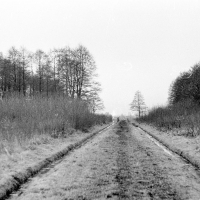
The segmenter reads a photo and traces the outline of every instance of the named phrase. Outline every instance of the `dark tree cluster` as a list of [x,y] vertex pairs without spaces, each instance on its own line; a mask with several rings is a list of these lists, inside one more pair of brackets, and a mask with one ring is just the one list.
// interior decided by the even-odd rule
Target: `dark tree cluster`
[[179,102],[181,102],[187,100],[200,104],[200,63],[199,63],[195,65],[187,72],[181,73],[171,85],[170,87],[169,96],[169,103],[173,105]]
[[52,50],[46,53],[40,49],[33,53],[24,48],[17,49],[14,47],[10,48],[6,56],[0,55],[0,87],[6,97],[14,94],[32,97],[33,96],[39,95],[48,97],[54,95],[64,95],[72,99],[81,99],[87,102],[90,106],[91,111],[94,112],[99,109],[103,109],[103,104],[100,98],[99,99],[100,84],[95,81],[96,73],[95,75],[96,66],[93,57],[85,46],[79,45],[75,50],[68,47]]

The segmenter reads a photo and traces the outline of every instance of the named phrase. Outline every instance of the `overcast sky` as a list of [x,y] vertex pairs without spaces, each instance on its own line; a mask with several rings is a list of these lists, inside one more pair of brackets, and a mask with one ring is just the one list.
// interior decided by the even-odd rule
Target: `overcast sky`
[[94,57],[98,69],[97,71],[103,90],[100,96],[103,100],[105,105],[105,112],[109,112],[112,114],[129,114],[129,105],[133,99],[136,91],[140,90],[148,107],[167,104],[168,90],[171,82],[182,72],[190,69],[191,66],[200,61],[200,0],[0,0],[0,51],[4,53],[12,46],[18,48],[23,46],[29,50],[34,51],[40,48],[45,51],[66,46],[75,47],[81,44],[87,47]]

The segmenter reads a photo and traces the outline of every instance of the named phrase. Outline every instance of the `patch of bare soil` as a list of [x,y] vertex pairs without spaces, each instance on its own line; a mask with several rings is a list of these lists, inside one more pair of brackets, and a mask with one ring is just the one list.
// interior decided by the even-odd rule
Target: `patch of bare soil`
[[50,167],[46,171],[33,178],[16,193],[12,194],[10,199],[21,200],[39,200],[46,199],[51,200],[88,199],[143,199],[199,199],[200,195],[200,178],[193,168],[189,166],[179,158],[168,155],[145,136],[143,132],[134,127],[129,126],[125,121],[122,121],[111,129],[104,132],[98,135],[90,141],[80,148],[72,152],[61,161]]

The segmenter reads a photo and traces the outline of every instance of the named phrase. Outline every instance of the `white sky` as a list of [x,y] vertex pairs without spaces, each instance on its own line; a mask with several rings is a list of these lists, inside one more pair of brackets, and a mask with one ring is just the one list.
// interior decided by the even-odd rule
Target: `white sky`
[[101,96],[106,107],[105,112],[109,112],[112,114],[129,114],[129,105],[133,99],[135,92],[139,89],[144,97],[148,107],[167,103],[169,85],[181,72],[187,70],[196,63],[200,61],[200,0],[0,0],[0,51],[5,53],[12,46],[18,47],[23,46],[32,51],[40,48],[47,51],[53,48],[63,47],[67,45],[74,47],[81,44],[87,47],[94,57],[97,65],[99,77],[103,90]]

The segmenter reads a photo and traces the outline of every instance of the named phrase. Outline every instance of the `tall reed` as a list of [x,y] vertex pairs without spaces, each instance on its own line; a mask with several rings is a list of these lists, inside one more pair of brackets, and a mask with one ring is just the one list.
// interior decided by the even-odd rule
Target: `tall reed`
[[146,122],[154,125],[160,129],[163,130],[176,130],[188,136],[192,136],[193,137],[199,135],[200,135],[200,108],[199,104],[195,103],[190,100],[186,100],[170,106],[160,106],[152,108],[149,112],[148,115],[142,116],[143,117],[136,119],[141,122]]
[[96,114],[91,113],[88,108],[86,102],[79,100],[72,100],[67,98],[63,96],[57,96],[48,98],[36,97],[31,99],[27,99],[23,97],[10,97],[0,102],[0,151],[6,143],[23,143],[29,140],[34,137],[41,135],[46,134],[50,136],[57,137],[58,135],[67,134],[70,128],[76,129],[80,129],[84,130],[96,124],[106,123],[112,120],[111,116]]

